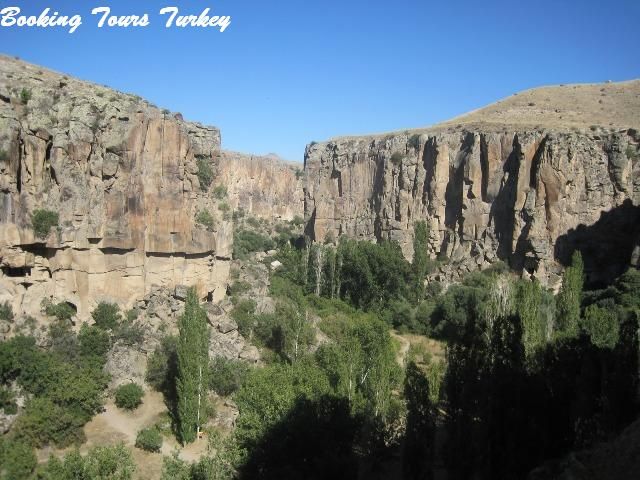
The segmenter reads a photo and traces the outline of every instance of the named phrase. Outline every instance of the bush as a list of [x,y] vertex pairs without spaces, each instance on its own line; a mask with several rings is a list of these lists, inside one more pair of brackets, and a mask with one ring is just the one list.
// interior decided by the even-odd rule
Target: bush
[[141,430],[137,435],[135,443],[136,447],[149,452],[158,452],[161,450],[163,441],[162,435],[160,433],[156,428],[152,427]]
[[49,233],[51,228],[59,225],[59,217],[58,213],[44,209],[35,209],[32,215],[32,225],[35,233],[38,238],[45,238]]
[[15,480],[30,478],[33,471],[37,464],[37,459],[33,447],[22,441],[8,441],[0,437],[0,475],[2,479]]
[[65,408],[57,404],[48,397],[34,397],[28,402],[14,427],[15,436],[36,447],[41,447],[52,443],[59,447],[65,447],[74,443],[82,443],[84,439],[83,426],[89,418],[83,412]]
[[250,338],[255,322],[255,317],[254,315],[256,307],[256,301],[249,299],[241,299],[235,306],[231,312],[231,316],[236,322],[238,326],[238,332],[246,338]]
[[197,158],[197,176],[199,180],[201,190],[207,191],[211,184],[213,180],[213,171],[210,165],[205,158],[199,157],[201,158]]
[[270,250],[275,248],[275,242],[267,236],[252,231],[244,230],[234,233],[233,252],[234,259],[246,259],[249,253]]
[[12,309],[12,308],[8,301],[3,302],[5,303],[0,304],[0,320],[11,321],[14,319],[14,315]]
[[230,209],[229,203],[223,202],[218,205],[218,209],[223,212],[228,212]]
[[118,305],[104,302],[100,302],[96,308],[91,314],[96,326],[105,330],[109,329],[114,330],[120,324],[121,318]]
[[127,311],[125,315],[127,322],[134,322],[139,316],[140,310],[136,307],[133,308]]
[[399,152],[394,152],[391,157],[391,161],[394,165],[398,165],[401,164],[404,158],[404,154],[403,154]]
[[174,335],[162,338],[161,345],[157,347],[149,358],[147,362],[146,382],[157,391],[171,394],[175,386],[176,366],[177,356],[176,358],[177,339]]
[[223,357],[215,357],[211,365],[210,372],[210,389],[222,396],[229,396],[236,392],[242,385],[249,371],[249,367],[245,362],[238,360],[230,360]]
[[115,402],[116,406],[122,409],[133,410],[142,404],[142,399],[144,395],[144,392],[141,386],[135,383],[131,383],[122,385],[117,388],[115,394]]
[[32,91],[27,89],[23,87],[20,93],[20,99],[23,105],[27,105],[29,101],[30,101],[32,97]]
[[195,217],[195,222],[207,228],[207,230],[212,231],[214,226],[214,219],[210,212],[206,208],[198,211]]
[[226,186],[222,185],[217,185],[213,190],[213,194],[216,199],[221,200],[227,197],[228,192]]
[[113,335],[114,342],[119,341],[125,345],[132,346],[142,343],[144,339],[144,329],[140,324],[132,321],[126,321],[119,325]]
[[9,154],[4,149],[0,149],[0,161],[4,162],[8,160],[9,158]]
[[13,391],[4,385],[0,385],[0,410],[4,411],[5,414],[10,415],[17,413],[17,405],[15,401],[15,396]]
[[61,302],[57,304],[54,304],[45,300],[43,301],[44,309],[46,315],[56,317],[60,321],[68,321],[76,314],[76,310],[67,302]]
[[71,479],[102,480],[130,480],[135,469],[135,465],[130,451],[123,443],[114,446],[96,447],[91,448],[84,458],[77,449],[67,453],[61,460],[51,454],[48,462],[39,473],[38,478],[54,480]]

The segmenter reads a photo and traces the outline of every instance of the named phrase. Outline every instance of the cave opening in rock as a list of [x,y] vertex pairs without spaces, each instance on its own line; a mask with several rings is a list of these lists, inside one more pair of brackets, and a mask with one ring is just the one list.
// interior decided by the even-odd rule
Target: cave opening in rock
[[3,266],[1,268],[4,275],[8,277],[26,277],[31,275],[31,267],[19,267]]

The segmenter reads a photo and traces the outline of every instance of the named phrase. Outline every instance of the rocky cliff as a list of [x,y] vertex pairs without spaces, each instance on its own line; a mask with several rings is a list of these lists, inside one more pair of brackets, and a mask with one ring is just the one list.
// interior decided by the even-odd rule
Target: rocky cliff
[[431,128],[377,136],[341,138],[308,146],[305,155],[305,213],[307,234],[319,241],[342,234],[357,238],[398,240],[408,258],[412,256],[413,224],[425,219],[430,227],[431,254],[449,259],[438,274],[444,280],[501,260],[551,286],[557,286],[562,268],[576,247],[584,252],[590,282],[608,281],[637,258],[640,218],[638,206],[640,199],[640,81],[620,83],[550,87],[529,91],[452,121]]
[[[136,97],[77,80],[6,57],[0,57],[0,269],[0,300],[11,301],[15,312],[37,314],[42,297],[72,303],[82,318],[101,300],[114,301],[128,307],[156,287],[172,288],[178,285],[195,285],[201,295],[219,298],[224,295],[231,253],[232,229],[230,222],[221,219],[208,229],[196,223],[193,218],[200,209],[213,209],[214,200],[200,188],[197,161],[208,163],[215,173],[220,155],[220,134],[218,129],[187,122]],[[59,214],[58,226],[39,238],[34,232],[32,215],[39,208]]]
[[220,159],[218,173],[214,184],[223,186],[227,189],[230,206],[235,210],[240,209],[253,216],[270,220],[274,219],[291,220],[297,216],[302,217],[304,212],[304,202],[302,165],[284,161],[275,155],[263,156],[248,155],[234,152],[223,151]]

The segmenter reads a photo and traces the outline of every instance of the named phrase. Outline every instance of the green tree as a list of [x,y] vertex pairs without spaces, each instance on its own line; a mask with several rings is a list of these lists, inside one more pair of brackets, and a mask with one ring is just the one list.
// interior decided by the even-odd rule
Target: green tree
[[0,478],[8,480],[20,480],[31,477],[30,476],[37,464],[37,459],[33,447],[24,441],[18,440],[6,440],[0,436]]
[[585,310],[584,318],[582,322],[583,329],[590,337],[592,344],[600,348],[613,349],[617,343],[619,338],[619,327],[618,316],[616,310],[611,308],[602,308],[596,305],[590,305]]
[[528,359],[532,358],[536,351],[545,344],[547,336],[546,331],[546,323],[540,308],[542,301],[542,289],[538,281],[535,279],[532,281],[521,280],[516,286],[516,309],[522,321],[522,339],[525,350],[525,354]]
[[430,259],[428,255],[428,228],[425,221],[417,221],[414,226],[414,234],[413,247],[414,253],[411,268],[412,285],[414,298],[418,301],[423,300],[425,288],[424,282],[430,268]]
[[49,233],[52,227],[58,226],[59,222],[59,216],[57,212],[44,209],[37,209],[33,211],[32,218],[32,225],[35,233],[38,238],[45,238]]
[[96,308],[91,314],[96,326],[97,326],[105,330],[112,330],[116,329],[122,320],[119,308],[117,304],[115,304],[104,302],[100,302]]
[[574,251],[572,258],[571,266],[567,267],[564,272],[562,286],[557,299],[557,328],[559,335],[567,337],[576,337],[579,332],[580,310],[584,280],[584,265],[580,251]]
[[128,410],[133,410],[142,404],[142,401],[144,394],[142,387],[136,383],[127,383],[119,386],[115,392],[115,403],[120,408]]
[[205,311],[199,304],[195,289],[191,288],[188,294],[184,313],[180,318],[178,323],[179,335],[177,350],[177,365],[178,369],[176,382],[177,396],[177,412],[180,436],[183,443],[193,442],[199,434],[201,427],[205,422],[206,402],[206,394],[209,383],[209,362],[208,358],[209,334]]
[[136,438],[135,447],[151,452],[158,452],[161,450],[163,441],[162,435],[160,433],[156,428],[152,427],[141,430],[138,433]]

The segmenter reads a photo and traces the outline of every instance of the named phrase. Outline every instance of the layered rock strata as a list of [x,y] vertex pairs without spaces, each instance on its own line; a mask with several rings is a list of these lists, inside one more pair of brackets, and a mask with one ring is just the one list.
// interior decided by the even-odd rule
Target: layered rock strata
[[[314,240],[323,241],[343,234],[354,238],[398,240],[408,258],[412,256],[413,225],[417,220],[425,220],[429,225],[431,255],[449,259],[440,272],[445,280],[501,260],[551,286],[557,286],[562,269],[575,249],[581,250],[586,261],[588,280],[595,283],[608,281],[637,259],[637,248],[640,237],[640,133],[640,82],[628,83],[627,107],[639,115],[622,118],[620,124],[583,126],[554,124],[549,129],[542,125],[500,124],[501,114],[483,116],[476,111],[470,117],[473,122],[464,119],[429,129],[379,136],[343,138],[307,146],[305,157],[305,208],[306,232]],[[617,88],[617,84],[607,84],[595,91]]]
[[[194,218],[199,209],[214,209],[214,200],[200,188],[197,162],[206,162],[215,172],[220,156],[220,134],[218,129],[184,121],[180,115],[172,115],[136,97],[77,80],[8,57],[0,57],[0,270],[0,300],[10,301],[15,312],[36,315],[40,310],[40,300],[66,301],[76,306],[79,317],[86,317],[98,301],[113,301],[126,308],[155,288],[183,285],[196,286],[201,297],[221,298],[225,292],[231,254],[232,224],[222,219],[209,229],[195,223]],[[58,225],[41,238],[34,233],[32,215],[38,209],[46,209],[59,215]]]
[[229,204],[234,210],[241,209],[250,215],[268,220],[279,219],[289,221],[297,216],[302,217],[304,212],[303,175],[302,165],[291,162],[287,162],[274,155],[264,156],[256,156],[227,151],[223,151],[221,157],[215,184],[223,186],[227,189]]

